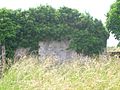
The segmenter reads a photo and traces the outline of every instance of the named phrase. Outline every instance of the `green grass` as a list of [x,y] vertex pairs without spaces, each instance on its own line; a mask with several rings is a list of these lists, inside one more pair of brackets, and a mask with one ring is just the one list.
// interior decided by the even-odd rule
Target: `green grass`
[[[20,61],[13,65],[9,70],[4,73],[4,77],[0,80],[0,90],[120,90],[120,61],[116,59],[113,60],[111,59],[107,61],[103,60],[96,61],[93,59],[90,60],[92,61],[90,62],[84,63],[84,64],[79,61],[81,60],[74,60],[70,62],[64,62],[63,64],[57,65],[56,64],[57,60],[55,60],[51,58],[47,58],[46,61],[45,61],[41,63],[37,63],[39,62],[37,58],[34,58],[30,57],[32,58],[27,58]],[[90,58],[81,58],[84,59],[90,59]]]

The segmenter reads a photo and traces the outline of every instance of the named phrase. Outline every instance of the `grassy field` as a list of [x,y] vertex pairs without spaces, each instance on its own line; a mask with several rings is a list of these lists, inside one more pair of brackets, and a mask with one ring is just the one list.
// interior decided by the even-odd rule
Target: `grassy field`
[[[76,59],[69,62],[65,62],[62,64],[56,64],[57,60],[51,58],[47,58],[44,62],[40,63],[37,58],[33,57],[29,57],[24,59],[23,59],[18,62],[12,66],[9,70],[4,73],[4,77],[0,80],[0,90],[120,90],[120,61],[116,59],[110,59],[107,61],[103,59],[98,60],[85,57],[79,58],[81,59]],[[81,60],[84,60],[87,62],[83,63],[81,62]],[[86,61],[90,60],[89,62]]]

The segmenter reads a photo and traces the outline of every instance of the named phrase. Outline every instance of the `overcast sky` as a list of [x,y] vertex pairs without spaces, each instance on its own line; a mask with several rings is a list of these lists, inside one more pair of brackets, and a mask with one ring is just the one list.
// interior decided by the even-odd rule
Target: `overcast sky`
[[[44,5],[48,4],[46,5],[51,5],[52,7],[57,8],[64,6],[71,7],[69,8],[74,8],[80,11],[81,12],[86,12],[84,11],[88,12],[94,17],[103,21],[104,24],[106,19],[106,17],[105,16],[108,11],[109,11],[110,7],[110,5],[114,2],[116,1],[114,0],[0,0],[0,8],[7,7],[5,8],[16,9],[20,8],[24,9],[28,9],[30,7],[36,7],[40,5],[40,4]],[[118,42],[118,41],[115,40],[113,36],[114,35],[111,35],[107,42],[107,46],[116,46]]]

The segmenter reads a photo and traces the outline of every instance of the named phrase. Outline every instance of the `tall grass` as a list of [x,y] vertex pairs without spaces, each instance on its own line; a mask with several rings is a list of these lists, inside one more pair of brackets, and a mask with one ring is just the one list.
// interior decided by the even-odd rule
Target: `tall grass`
[[[120,61],[116,59],[109,59],[108,61],[102,60],[98,60],[84,57],[78,59],[65,62],[63,64],[59,64],[57,63],[58,61],[52,58],[47,58],[44,62],[40,62],[37,58],[30,57],[28,58],[22,59],[11,67],[9,70],[4,73],[4,77],[0,80],[0,90],[120,90]],[[92,61],[88,63],[89,62],[82,63],[81,60],[82,60],[85,59],[85,61]]]

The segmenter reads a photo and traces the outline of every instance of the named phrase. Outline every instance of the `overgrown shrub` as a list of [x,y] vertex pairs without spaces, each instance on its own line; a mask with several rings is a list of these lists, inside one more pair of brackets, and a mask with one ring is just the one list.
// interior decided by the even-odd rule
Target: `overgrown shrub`
[[[83,14],[84,13],[78,13],[80,12],[75,9],[72,9],[67,7],[63,7],[59,9],[55,9],[50,6],[40,6],[35,8],[31,8],[28,10],[23,10],[25,11],[19,10],[12,10],[10,11],[11,15],[10,17],[4,15],[6,14],[1,12],[0,15],[4,16],[4,17],[8,18],[12,21],[14,21],[10,23],[15,23],[16,26],[13,25],[15,24],[10,24],[6,22],[4,22],[4,28],[1,24],[0,27],[0,34],[4,30],[6,31],[6,28],[11,31],[11,30],[15,29],[15,32],[11,33],[11,32],[4,32],[7,33],[4,38],[4,42],[6,46],[7,57],[13,57],[14,52],[17,48],[24,47],[30,47],[30,49],[31,51],[36,50],[38,49],[38,45],[39,41],[51,41],[55,40],[59,41],[64,40],[68,40],[71,42],[70,45],[69,49],[73,49],[74,50],[78,53],[82,53],[85,55],[90,55],[97,54],[101,53],[106,46],[106,42],[109,35],[109,34],[105,29],[101,21],[96,19],[95,19],[87,13]],[[5,18],[1,17],[0,16],[0,20],[2,20]],[[7,26],[13,27],[11,28],[7,28]],[[4,10],[5,9],[0,9],[0,11]],[[10,36],[14,36],[15,37],[10,37]],[[3,39],[1,38],[0,38],[1,41]],[[19,28],[16,27],[20,26],[19,27]]]

